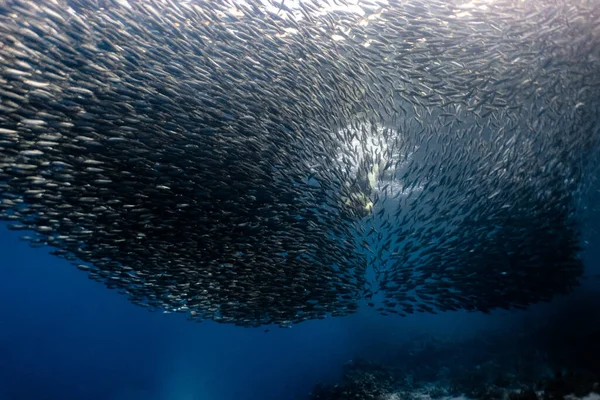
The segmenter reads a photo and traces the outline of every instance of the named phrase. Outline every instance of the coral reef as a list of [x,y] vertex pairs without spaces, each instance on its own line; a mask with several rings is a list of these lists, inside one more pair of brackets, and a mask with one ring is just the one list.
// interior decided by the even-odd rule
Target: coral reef
[[589,398],[590,394],[600,390],[600,365],[575,368],[575,362],[558,364],[565,359],[552,353],[545,353],[528,343],[529,338],[521,338],[515,347],[515,338],[498,337],[466,340],[459,343],[434,337],[417,338],[401,347],[389,360],[377,362],[360,359],[345,364],[342,382],[336,385],[317,385],[311,395],[310,400],[347,400],[351,399],[396,400],[420,400],[435,399],[444,400],[464,398],[486,400],[553,400]]

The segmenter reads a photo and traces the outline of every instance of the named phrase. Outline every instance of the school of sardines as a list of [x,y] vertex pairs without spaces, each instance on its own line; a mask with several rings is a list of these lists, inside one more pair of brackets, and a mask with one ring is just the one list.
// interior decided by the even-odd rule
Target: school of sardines
[[53,254],[71,261],[95,280],[128,296],[129,301],[152,310],[183,312],[195,321],[210,320],[247,326],[275,324],[285,327],[305,320],[352,314],[365,302],[383,314],[523,308],[574,288],[583,272],[580,246],[584,204],[597,169],[600,103],[600,3],[595,0],[260,0],[0,0],[0,216],[12,230],[23,230],[32,247],[51,246]]

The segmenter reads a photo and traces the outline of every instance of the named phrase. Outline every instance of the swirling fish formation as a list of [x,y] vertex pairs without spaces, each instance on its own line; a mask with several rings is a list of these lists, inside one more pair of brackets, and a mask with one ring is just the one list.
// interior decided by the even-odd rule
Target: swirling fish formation
[[363,301],[386,314],[525,307],[576,287],[583,270],[580,252],[581,210],[596,164],[599,134],[600,42],[600,5],[597,1],[537,0],[331,0],[282,1],[170,0],[1,0],[0,9],[0,215],[12,230],[32,231],[24,237],[34,247],[53,246],[52,254],[68,259],[94,279],[125,294],[134,303],[155,310],[183,312],[196,321],[210,320],[247,326],[275,324],[285,327],[305,320],[352,314]]

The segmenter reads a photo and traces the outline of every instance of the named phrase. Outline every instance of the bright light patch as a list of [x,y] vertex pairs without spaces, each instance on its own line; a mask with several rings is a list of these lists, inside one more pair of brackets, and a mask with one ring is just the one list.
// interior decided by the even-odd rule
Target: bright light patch
[[[356,137],[348,143],[344,143],[340,146],[337,158],[338,162],[348,169],[351,177],[356,178],[359,174],[361,167],[367,170],[366,178],[372,190],[380,192],[385,186],[387,196],[397,193],[407,195],[411,192],[423,190],[419,184],[409,189],[399,178],[406,170],[412,158],[412,153],[401,155],[392,144],[401,140],[400,132],[379,126],[373,129],[368,123],[356,130]],[[346,134],[353,134],[353,128],[347,127]],[[344,136],[344,132],[340,132],[338,136]]]

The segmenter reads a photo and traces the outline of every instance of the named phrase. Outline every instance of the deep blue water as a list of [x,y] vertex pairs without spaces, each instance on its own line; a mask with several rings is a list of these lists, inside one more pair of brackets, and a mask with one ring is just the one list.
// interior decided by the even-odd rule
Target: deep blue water
[[[537,324],[569,312],[573,298],[580,303],[598,286],[598,281],[589,280],[574,295],[560,298],[548,305],[537,306],[525,312],[496,312],[491,315],[456,313],[437,315],[417,315],[406,318],[380,317],[365,306],[355,316],[306,322],[289,329],[272,328],[270,332],[209,322],[197,323],[186,321],[184,315],[153,313],[129,303],[125,297],[88,278],[68,262],[49,255],[47,248],[33,249],[1,223],[0,235],[0,400],[86,399],[91,400],[234,400],[305,399],[316,382],[335,382],[340,376],[342,365],[357,355],[375,359],[388,356],[406,339],[423,332],[439,333],[452,338],[505,330],[516,334],[521,326]],[[597,269],[600,247],[591,243],[592,250],[585,252],[589,272]]]

